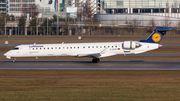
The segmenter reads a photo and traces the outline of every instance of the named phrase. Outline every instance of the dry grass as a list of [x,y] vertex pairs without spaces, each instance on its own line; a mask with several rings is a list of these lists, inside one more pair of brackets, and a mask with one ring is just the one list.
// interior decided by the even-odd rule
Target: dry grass
[[119,100],[128,101],[150,101],[155,100],[162,101],[166,100],[171,101],[180,100],[179,92],[180,94],[180,71],[0,71],[0,100],[3,101],[102,101],[106,100],[111,101],[121,101]]

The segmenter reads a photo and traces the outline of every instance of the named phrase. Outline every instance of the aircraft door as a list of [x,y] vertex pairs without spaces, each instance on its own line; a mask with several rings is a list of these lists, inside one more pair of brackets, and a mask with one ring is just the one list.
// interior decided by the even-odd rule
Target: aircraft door
[[28,46],[24,46],[23,45],[22,50],[23,55],[27,55],[28,53],[28,48],[29,50]]

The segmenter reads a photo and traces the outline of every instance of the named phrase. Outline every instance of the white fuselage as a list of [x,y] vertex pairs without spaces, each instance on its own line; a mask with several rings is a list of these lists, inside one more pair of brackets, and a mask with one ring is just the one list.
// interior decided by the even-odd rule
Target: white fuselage
[[7,58],[24,57],[38,57],[55,56],[68,56],[87,57],[92,57],[94,53],[95,54],[101,53],[100,54],[99,58],[111,56],[121,54],[137,54],[152,50],[157,49],[159,46],[159,44],[153,43],[147,43],[139,42],[135,41],[139,46],[133,49],[129,48],[124,48],[123,43],[124,42],[111,42],[93,43],[69,43],[63,44],[65,43],[59,44],[35,44],[19,45],[14,48],[16,49],[13,49],[4,54]]

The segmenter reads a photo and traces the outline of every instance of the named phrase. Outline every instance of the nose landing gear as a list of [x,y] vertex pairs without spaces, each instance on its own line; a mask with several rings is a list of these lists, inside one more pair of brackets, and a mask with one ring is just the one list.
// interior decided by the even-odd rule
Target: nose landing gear
[[16,61],[16,58],[13,58],[13,63],[17,62]]
[[98,58],[93,58],[92,61],[93,63],[97,63],[101,60]]

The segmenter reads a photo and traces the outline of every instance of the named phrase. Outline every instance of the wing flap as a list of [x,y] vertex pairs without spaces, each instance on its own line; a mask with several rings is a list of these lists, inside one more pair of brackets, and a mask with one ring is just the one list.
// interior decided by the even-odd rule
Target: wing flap
[[77,57],[86,57],[99,58],[103,55],[107,55],[105,54],[108,48],[108,47],[104,49],[99,53],[95,53],[85,54],[78,54]]
[[87,57],[100,58],[101,54],[99,53],[94,53],[92,54],[78,54],[77,57]]

